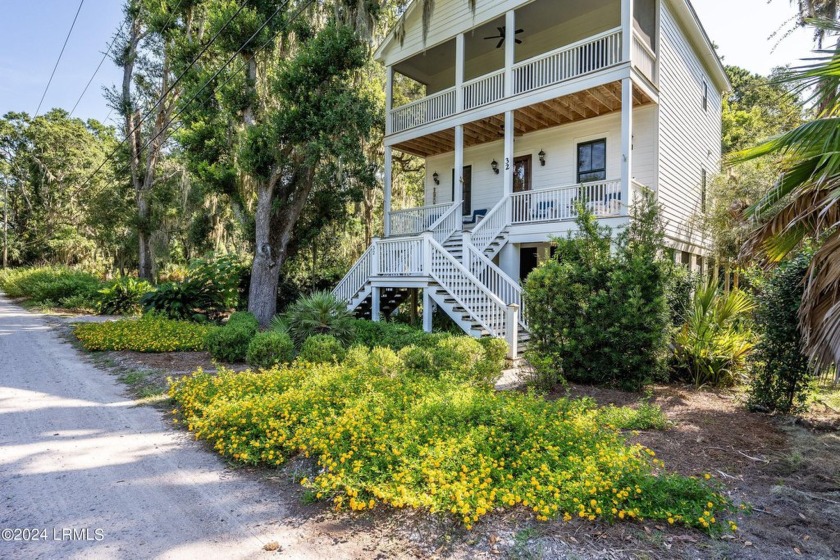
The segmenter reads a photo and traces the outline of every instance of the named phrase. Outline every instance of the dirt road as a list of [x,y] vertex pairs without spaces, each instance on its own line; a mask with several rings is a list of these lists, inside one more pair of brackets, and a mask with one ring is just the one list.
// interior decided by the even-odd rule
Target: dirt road
[[[191,440],[186,433],[170,429],[160,411],[128,401],[123,388],[109,373],[97,369],[48,327],[44,317],[24,311],[0,296],[0,558],[185,558],[207,560],[217,558],[353,558],[362,556],[352,543],[335,547],[328,535],[314,533],[301,524],[289,524],[287,504],[267,486],[227,468],[218,457]],[[274,541],[283,546],[280,554],[264,551],[263,546]]]

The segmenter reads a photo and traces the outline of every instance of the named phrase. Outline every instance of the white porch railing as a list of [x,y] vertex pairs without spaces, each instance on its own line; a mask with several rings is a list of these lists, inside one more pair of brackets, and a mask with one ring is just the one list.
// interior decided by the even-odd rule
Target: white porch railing
[[657,56],[651,48],[638,33],[634,32],[632,46],[632,55],[633,64],[639,71],[653,83],[655,83],[655,67]]
[[350,302],[359,292],[369,280],[372,275],[373,257],[374,249],[376,241],[363,253],[363,254],[341,281],[332,293],[341,301]]
[[496,238],[507,228],[510,223],[510,217],[509,213],[510,203],[510,197],[503,197],[491,210],[476,226],[472,232],[472,244],[481,252],[485,251]]
[[484,284],[495,295],[508,306],[514,304],[519,305],[519,323],[527,329],[527,324],[525,320],[524,303],[522,296],[522,287],[476,248],[470,240],[469,235],[465,235],[464,244],[464,253],[465,265],[469,272]]
[[581,203],[598,218],[620,216],[626,202],[622,200],[621,180],[612,180],[515,193],[511,197],[511,223],[518,224],[574,219],[577,215],[577,205]]
[[432,234],[433,238],[439,243],[442,244],[454,233],[462,227],[463,220],[461,210],[463,202],[459,202],[451,205],[447,211],[433,224],[428,229]]
[[472,318],[486,330],[491,336],[500,337],[506,337],[507,305],[476,278],[450,253],[433,239],[428,237],[430,276],[454,298],[456,302],[468,312]]
[[397,277],[408,276],[420,276],[427,275],[424,265],[425,260],[424,255],[425,244],[423,238],[419,237],[412,238],[378,240],[373,246],[375,261],[372,276],[378,277],[387,276]]
[[464,105],[463,110],[467,110],[479,107],[499,100],[505,97],[505,74],[503,69],[498,71],[466,82],[462,85],[463,95],[463,101]]
[[451,208],[451,203],[441,204],[423,207],[405,209],[391,212],[391,232],[392,236],[406,236],[417,235],[433,227]]
[[513,94],[520,94],[567,80],[617,64],[622,61],[621,28],[617,28],[521,62],[513,66]]
[[456,113],[456,88],[453,87],[395,109],[391,113],[391,133],[398,133],[417,126],[451,116]]

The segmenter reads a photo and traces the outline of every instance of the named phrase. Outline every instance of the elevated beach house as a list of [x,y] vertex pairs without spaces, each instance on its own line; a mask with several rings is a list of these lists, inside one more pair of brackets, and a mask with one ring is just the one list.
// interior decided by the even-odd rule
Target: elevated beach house
[[[550,239],[575,228],[575,212],[581,202],[605,224],[617,228],[628,221],[628,206],[641,188],[653,191],[664,208],[668,242],[678,260],[695,268],[703,267],[704,243],[690,226],[705,204],[706,179],[718,170],[721,153],[721,95],[730,88],[724,69],[689,0],[476,0],[473,10],[468,0],[436,0],[431,17],[424,26],[422,0],[413,1],[400,24],[377,50],[376,57],[387,69],[385,157],[385,238],[375,240],[334,291],[358,314],[378,321],[413,293],[422,293],[424,328],[431,329],[433,311],[445,312],[470,335],[506,337],[513,356],[528,327],[522,312],[521,281],[550,252]],[[392,208],[392,159],[394,150],[425,158],[425,206],[417,208]],[[396,107],[394,102],[394,83],[414,85],[406,90],[421,92],[414,100]]]

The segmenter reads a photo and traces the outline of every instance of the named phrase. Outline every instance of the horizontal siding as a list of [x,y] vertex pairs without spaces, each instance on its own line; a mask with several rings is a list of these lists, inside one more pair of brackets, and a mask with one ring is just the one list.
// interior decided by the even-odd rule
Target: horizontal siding
[[[660,116],[659,120],[660,164],[658,183],[659,199],[663,206],[667,224],[666,233],[675,240],[698,245],[703,245],[695,226],[701,207],[701,169],[706,169],[710,179],[719,169],[721,153],[721,96],[667,5],[662,1],[661,16]],[[702,104],[704,80],[708,87],[708,109],[704,112]]]
[[[532,188],[536,190],[572,184],[576,183],[576,147],[578,143],[601,138],[607,138],[607,179],[619,179],[621,174],[621,122],[620,113],[616,113],[526,135],[515,139],[514,153],[516,157],[530,154],[532,158]],[[503,176],[493,173],[490,163],[495,159],[500,165],[504,158],[504,148],[502,140],[465,149],[464,164],[472,167],[472,209],[490,209],[501,199],[503,191]],[[634,179],[649,186],[655,178],[655,107],[645,107],[634,110],[635,129],[634,138]],[[451,202],[452,188],[452,170],[454,166],[454,153],[448,153],[426,159],[427,175],[425,197],[425,204]],[[539,163],[538,154],[542,149],[546,154],[546,164],[543,168]],[[435,186],[431,177],[437,171],[441,185]]]

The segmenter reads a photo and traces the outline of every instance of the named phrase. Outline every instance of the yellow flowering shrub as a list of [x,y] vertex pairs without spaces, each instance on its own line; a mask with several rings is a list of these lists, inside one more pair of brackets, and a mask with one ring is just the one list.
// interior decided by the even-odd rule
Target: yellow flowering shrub
[[74,326],[74,333],[86,350],[93,351],[127,350],[141,352],[157,353],[179,351],[205,350],[207,337],[212,327],[190,322],[172,320],[152,314],[136,319],[125,319],[100,323],[81,323]]
[[666,473],[652,451],[640,445],[628,445],[620,431],[607,422],[592,401],[562,399],[550,402],[534,394],[498,393],[486,387],[417,375],[376,375],[353,359],[343,365],[299,363],[266,371],[237,373],[223,370],[216,376],[200,371],[172,383],[169,393],[179,405],[181,416],[196,437],[210,441],[219,453],[246,464],[278,466],[297,453],[314,458],[322,469],[315,479],[301,482],[340,509],[367,510],[382,505],[417,508],[453,516],[469,528],[488,513],[511,508],[527,508],[540,520],[581,518],[589,520],[656,519],[714,531],[721,525],[714,520],[730,505],[703,480]]

